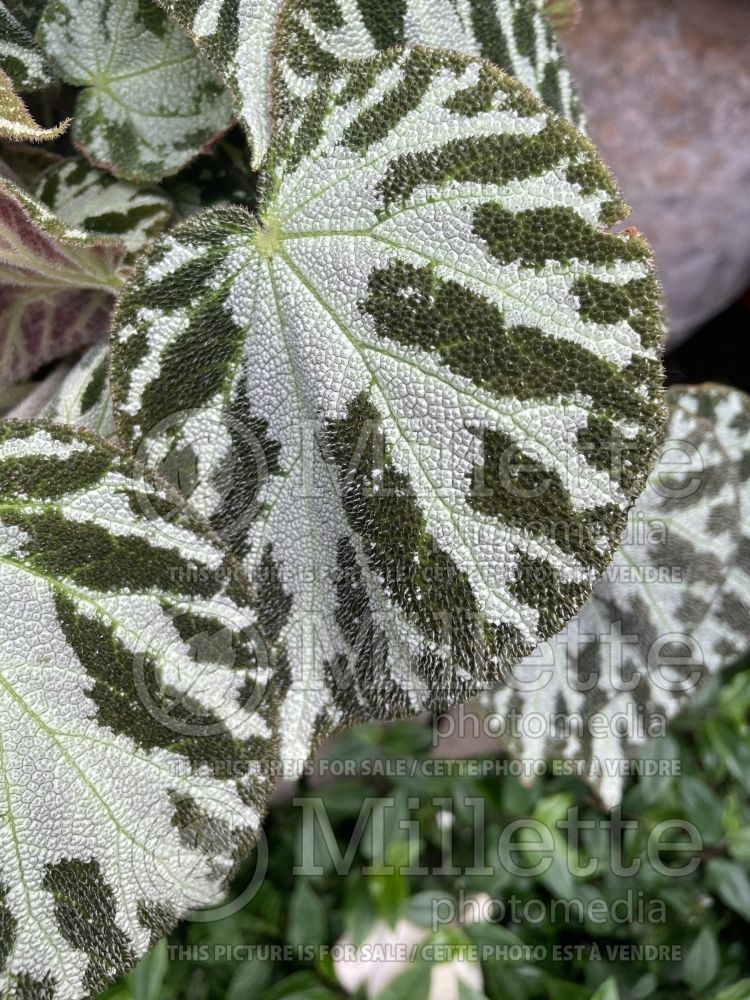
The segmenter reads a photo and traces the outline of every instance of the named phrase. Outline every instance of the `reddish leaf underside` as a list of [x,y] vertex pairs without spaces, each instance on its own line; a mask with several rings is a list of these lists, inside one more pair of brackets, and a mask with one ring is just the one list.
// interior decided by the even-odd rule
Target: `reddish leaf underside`
[[43,365],[97,339],[107,327],[114,294],[122,281],[117,272],[125,250],[121,241],[93,238],[80,231],[67,228],[40,204],[11,182],[0,180],[0,386],[28,377]]

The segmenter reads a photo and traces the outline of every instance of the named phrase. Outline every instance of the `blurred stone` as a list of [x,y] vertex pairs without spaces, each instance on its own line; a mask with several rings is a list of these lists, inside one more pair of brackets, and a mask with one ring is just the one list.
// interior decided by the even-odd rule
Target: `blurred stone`
[[671,347],[738,298],[750,281],[750,2],[746,0],[583,0],[583,15],[577,27],[562,37],[589,121],[589,133],[618,180],[633,211],[630,221],[651,241],[669,302]]

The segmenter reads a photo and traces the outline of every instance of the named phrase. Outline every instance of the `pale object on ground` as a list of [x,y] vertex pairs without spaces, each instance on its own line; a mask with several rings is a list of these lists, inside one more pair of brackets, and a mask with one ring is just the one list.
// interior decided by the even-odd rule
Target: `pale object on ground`
[[[333,961],[338,981],[348,993],[354,993],[364,985],[367,997],[376,1000],[390,983],[406,971],[416,958],[420,945],[425,943],[430,936],[430,931],[402,918],[393,928],[384,920],[376,921],[354,958],[350,957],[354,947],[352,940],[345,934],[337,945],[346,956]],[[458,954],[450,961],[433,964],[427,1000],[459,1000],[461,982],[472,990],[482,992],[483,980],[481,970],[477,963]]]
[[437,964],[433,968],[431,980],[431,986],[428,1000],[459,1000],[461,993],[460,986],[461,982],[472,990],[482,993],[483,985],[483,980],[479,964],[463,959],[457,958],[450,962]]
[[670,347],[684,339],[700,324],[736,300],[750,282],[750,4],[742,0],[612,0],[585,0],[580,24],[562,38],[586,113],[591,137],[615,175],[633,209],[631,220],[651,241],[667,296],[670,318]]
[[366,951],[375,946],[384,954],[402,949],[408,952],[425,938],[427,931],[407,920],[401,918],[393,928],[384,920],[376,921],[355,957],[350,957],[355,949],[352,939],[347,935],[341,938],[338,944],[341,951],[346,957],[334,961],[336,977],[344,989],[351,994],[357,991],[363,984],[367,984],[367,995],[372,998],[401,973],[405,970],[408,962],[382,960],[380,956],[368,959],[364,957]]

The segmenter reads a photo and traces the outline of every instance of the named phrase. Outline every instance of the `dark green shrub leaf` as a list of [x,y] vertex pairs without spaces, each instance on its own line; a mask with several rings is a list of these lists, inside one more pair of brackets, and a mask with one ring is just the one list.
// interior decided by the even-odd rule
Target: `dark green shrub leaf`
[[750,921],[750,880],[744,866],[740,863],[720,858],[713,858],[707,864],[707,879],[709,884],[724,903],[741,916],[746,921]]
[[683,965],[683,979],[692,990],[703,990],[715,979],[719,970],[720,954],[715,932],[707,926],[701,929],[688,950]]

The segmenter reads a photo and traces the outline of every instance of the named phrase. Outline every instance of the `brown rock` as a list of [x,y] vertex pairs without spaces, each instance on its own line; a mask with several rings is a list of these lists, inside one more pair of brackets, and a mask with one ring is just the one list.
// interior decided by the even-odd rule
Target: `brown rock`
[[670,316],[670,341],[674,344],[737,298],[750,282],[750,2],[746,0],[583,0],[583,15],[578,25],[563,36],[572,72],[576,78],[589,121],[590,135],[611,167],[633,209],[631,220],[651,241],[666,290]]

